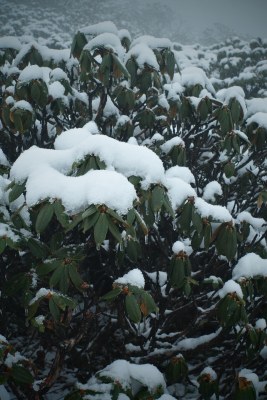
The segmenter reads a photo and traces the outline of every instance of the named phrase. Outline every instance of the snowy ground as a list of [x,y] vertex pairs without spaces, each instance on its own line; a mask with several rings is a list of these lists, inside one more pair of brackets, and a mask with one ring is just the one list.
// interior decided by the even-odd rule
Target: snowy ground
[[55,1],[51,0],[1,0],[0,27],[0,36],[7,35],[13,35],[17,36],[28,35],[39,38],[42,43],[48,45],[57,45],[61,47],[69,47],[74,33],[78,28],[106,20],[112,20],[121,29],[126,27],[134,37],[144,34],[149,34],[159,37],[167,37],[174,41],[186,44],[198,42],[202,44],[209,44],[223,40],[228,37],[234,35],[247,39],[259,36],[267,38],[267,30],[263,17],[267,11],[267,1],[255,0],[253,4],[243,0],[240,5],[240,0],[235,1],[225,0],[222,7],[222,2],[217,1],[203,0],[200,8],[196,0],[192,0],[185,2],[181,0],[134,0],[59,0]]

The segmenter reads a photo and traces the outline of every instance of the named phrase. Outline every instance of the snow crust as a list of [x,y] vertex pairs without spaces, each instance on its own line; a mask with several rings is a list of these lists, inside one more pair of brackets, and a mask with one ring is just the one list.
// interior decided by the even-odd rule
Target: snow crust
[[252,123],[254,123],[258,124],[258,126],[266,129],[267,131],[267,109],[266,112],[258,112],[253,115],[246,120],[246,124],[248,125]]
[[144,36],[140,36],[132,41],[131,46],[132,47],[136,45],[137,44],[144,43],[149,47],[152,49],[165,48],[172,48],[172,42],[167,38],[159,38],[149,35],[142,35]]
[[217,375],[215,371],[210,367],[205,367],[202,371],[200,375],[202,375],[206,374],[210,375],[212,381],[216,381],[217,379]]
[[125,64],[131,57],[135,59],[136,62],[141,69],[143,69],[145,65],[146,64],[158,71],[159,70],[159,66],[155,55],[153,51],[147,44],[143,43],[137,43],[137,44],[130,48],[128,52],[125,57]]
[[213,182],[210,182],[204,187],[203,192],[203,199],[207,201],[214,201],[216,200],[215,195],[221,195],[223,194],[221,185],[216,181],[211,181]]
[[84,27],[78,30],[86,35],[92,35],[94,36],[99,35],[103,33],[111,33],[115,35],[119,34],[118,33],[118,30],[115,24],[111,21],[104,21],[85,27]]
[[0,38],[0,49],[11,49],[20,50],[21,46],[21,43],[17,37],[13,36],[3,36],[1,37]]
[[205,88],[211,93],[215,94],[215,91],[213,86],[211,82],[208,78],[205,73],[201,68],[193,66],[191,66],[184,68],[181,72],[181,82],[183,86],[187,86],[191,87],[196,85],[198,84]]
[[14,106],[11,109],[11,111],[14,111],[16,109],[20,109],[28,111],[32,113],[33,113],[33,109],[31,105],[28,101],[24,100],[20,100],[16,102],[15,102]]
[[179,178],[185,182],[189,184],[194,184],[195,182],[195,178],[194,176],[188,167],[174,166],[166,170],[165,174],[167,178]]
[[136,268],[131,270],[130,271],[121,277],[115,280],[115,283],[126,285],[128,284],[139,287],[140,288],[144,288],[145,284],[145,280],[143,274],[140,269]]
[[43,69],[37,65],[29,65],[23,69],[20,74],[18,78],[18,81],[21,82],[26,82],[36,79],[44,80],[43,73]]
[[180,341],[178,343],[175,347],[177,350],[187,350],[194,349],[201,345],[209,342],[218,336],[222,330],[222,328],[219,328],[218,330],[210,334],[203,335],[196,338],[187,338],[183,339]]
[[92,39],[84,46],[84,50],[88,50],[90,51],[96,48],[100,47],[104,47],[112,50],[116,53],[117,53],[120,58],[122,58],[125,52],[125,50],[121,44],[121,42],[118,36],[112,33],[109,33],[105,32],[100,34]]
[[234,293],[236,293],[238,297],[242,299],[243,297],[243,293],[241,287],[238,283],[233,280],[229,280],[224,284],[223,288],[218,291],[218,296],[219,294],[220,298],[224,298],[227,294]]
[[109,377],[120,382],[125,389],[134,384],[138,387],[139,386],[135,384],[139,382],[139,383],[147,387],[151,391],[156,390],[159,385],[161,385],[165,391],[166,385],[164,378],[162,374],[156,367],[151,364],[145,364],[141,365],[133,364],[125,360],[116,360],[100,372],[100,376],[104,376]]
[[258,255],[254,253],[248,253],[239,259],[239,260],[232,272],[233,279],[238,279],[242,277],[249,278],[259,276],[267,277],[267,259],[263,259]]

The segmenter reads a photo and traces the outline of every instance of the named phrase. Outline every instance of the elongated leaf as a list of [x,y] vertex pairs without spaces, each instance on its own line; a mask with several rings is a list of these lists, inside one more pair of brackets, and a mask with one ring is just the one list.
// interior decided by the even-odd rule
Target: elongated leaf
[[105,213],[101,213],[94,227],[94,237],[96,244],[100,245],[101,244],[102,244],[106,237],[108,230],[109,225],[108,223],[108,219]]
[[52,296],[49,300],[49,309],[52,316],[56,321],[59,320],[60,316],[60,312],[58,307],[56,303],[54,298]]
[[70,281],[69,276],[69,265],[65,265],[62,267],[62,271],[59,282],[59,288],[60,290],[63,294],[67,293],[69,286]]
[[61,266],[61,261],[57,260],[52,260],[52,261],[44,263],[38,266],[36,269],[37,274],[41,276],[46,275],[53,271],[57,268]]
[[26,384],[32,384],[34,380],[34,378],[30,372],[29,370],[22,366],[15,364],[12,365],[11,375],[13,379],[19,383]]
[[85,218],[83,225],[83,231],[84,233],[90,229],[95,225],[97,221],[100,216],[100,212],[98,211],[89,217]]
[[160,211],[160,210],[164,202],[165,192],[164,188],[158,185],[154,187],[152,191],[151,202],[152,207],[155,213],[156,212]]
[[115,288],[107,293],[103,296],[100,298],[103,300],[112,300],[118,296],[122,291],[123,290],[119,287],[115,287]]
[[119,244],[122,240],[121,234],[118,228],[113,222],[111,219],[112,218],[108,218],[108,228],[112,235],[117,241]]
[[108,207],[107,212],[108,214],[118,221],[125,227],[127,228],[129,226],[127,222],[116,212],[113,210],[109,208]]
[[49,284],[51,288],[55,287],[59,282],[63,273],[64,273],[63,268],[65,267],[61,264],[63,263],[60,263],[59,267],[56,268],[53,273],[50,279]]
[[9,201],[10,203],[17,199],[24,191],[26,186],[26,180],[24,183],[20,184],[16,184],[14,185],[9,193]]
[[125,299],[125,301],[126,311],[129,318],[135,323],[136,323],[140,322],[141,318],[141,311],[136,299],[136,298],[134,295],[128,294]]
[[30,237],[27,243],[30,250],[33,255],[37,258],[42,259],[47,257],[49,253],[49,248],[43,243],[35,239],[31,238]]
[[94,214],[97,210],[96,206],[94,205],[90,205],[89,208],[86,209],[82,214],[82,219],[84,219]]
[[70,279],[73,285],[79,290],[81,290],[81,286],[83,282],[83,281],[79,273],[78,273],[76,265],[74,263],[70,263],[69,266],[68,271]]
[[65,210],[63,206],[60,201],[56,201],[53,203],[54,209],[54,210],[56,217],[58,221],[62,226],[63,228],[67,228],[69,224],[69,219],[67,215],[65,214]]
[[41,233],[45,230],[52,218],[54,213],[54,208],[53,204],[49,203],[46,203],[41,209],[37,217],[35,227],[37,233]]

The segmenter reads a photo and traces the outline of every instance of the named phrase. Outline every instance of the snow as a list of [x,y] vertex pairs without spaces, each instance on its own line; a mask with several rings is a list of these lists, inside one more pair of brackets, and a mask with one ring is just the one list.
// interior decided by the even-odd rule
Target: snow
[[115,280],[114,282],[119,284],[128,285],[128,284],[131,285],[136,286],[140,288],[144,288],[145,284],[145,280],[143,275],[140,269],[136,268],[131,270],[130,271],[121,277]]
[[53,99],[62,98],[64,98],[65,89],[63,85],[60,82],[56,81],[52,83],[48,86],[49,95],[52,96]]
[[203,199],[199,197],[195,199],[195,206],[197,210],[203,218],[206,218],[211,217],[213,220],[223,222],[227,222],[232,221],[232,217],[226,207],[218,205],[213,205],[208,203],[204,200]]
[[252,123],[254,123],[258,124],[258,126],[266,129],[267,131],[267,109],[266,112],[258,112],[253,115],[246,120],[246,124],[248,125]]
[[247,111],[247,108],[245,100],[245,94],[243,88],[239,86],[233,86],[231,87],[222,89],[217,92],[216,97],[220,100],[225,104],[228,105],[231,99],[235,98],[240,104],[241,108],[242,106],[243,114],[245,115]]
[[106,32],[100,34],[92,39],[85,45],[83,49],[91,51],[97,48],[102,47],[109,49],[118,54],[119,58],[122,58],[125,52],[125,50],[121,43],[121,42],[118,36],[112,33],[106,33]]
[[177,254],[181,252],[185,252],[185,247],[184,243],[180,241],[177,241],[173,244],[172,249],[173,253]]
[[[88,140],[83,140],[87,133],[80,133],[81,142],[77,146],[63,150],[43,149],[33,146],[20,155],[11,168],[11,178],[18,182],[24,182],[28,177],[26,201],[31,206],[48,197],[61,198],[68,210],[77,210],[79,203],[84,206],[88,202],[102,202],[124,214],[132,207],[132,201],[137,198],[133,187],[125,178],[133,175],[143,177],[142,186],[145,190],[151,183],[160,183],[165,180],[162,160],[152,151],[145,147],[117,141],[104,135],[89,135]],[[73,163],[83,159],[88,153],[99,157],[106,165],[110,171],[92,171],[81,177],[63,176],[71,170]],[[95,186],[93,182],[95,178],[100,179]],[[64,134],[68,139],[75,134]],[[42,173],[42,182],[37,180]],[[89,184],[86,190],[84,184]],[[65,139],[61,139],[61,146]],[[107,185],[106,189],[100,191]],[[111,188],[109,193],[107,189]]]
[[172,205],[173,210],[177,210],[184,202],[188,197],[196,197],[196,193],[195,191],[190,185],[179,178],[166,178],[165,184],[167,189],[168,189],[168,195]]
[[18,242],[20,238],[19,237],[19,236],[14,233],[8,224],[2,223],[0,221],[0,238],[9,238],[14,242]]
[[171,151],[173,147],[178,146],[184,147],[185,145],[184,141],[179,137],[177,136],[167,141],[163,144],[160,146],[163,152],[167,154]]
[[30,300],[29,305],[29,306],[31,305],[40,299],[47,296],[48,295],[52,294],[53,292],[52,290],[44,288],[40,288],[35,295],[35,297]]
[[57,67],[58,68],[52,69],[50,73],[50,81],[53,82],[55,81],[65,79],[63,80],[69,81],[69,79],[67,75],[62,69]]
[[150,47],[144,43],[139,43],[132,47],[131,47],[125,57],[125,64],[132,56],[136,61],[136,62],[141,69],[143,69],[145,65],[146,64],[153,68],[157,71],[159,70],[159,66],[155,55],[153,51]]
[[30,103],[25,100],[20,100],[16,102],[15,103],[14,105],[11,109],[11,111],[13,111],[17,109],[20,109],[28,111],[32,113],[33,113],[33,109]]
[[181,71],[181,83],[183,86],[187,86],[191,87],[196,85],[198,84],[205,88],[211,93],[215,94],[215,91],[213,86],[209,79],[207,77],[204,71],[200,68],[194,66],[190,66],[185,68]]
[[240,213],[239,213],[236,219],[236,221],[240,223],[244,221],[248,222],[254,229],[258,230],[262,230],[263,228],[264,232],[267,228],[267,222],[262,218],[258,218],[252,217],[252,216],[248,211],[244,211]]
[[165,285],[167,281],[167,273],[164,271],[159,271],[157,272],[146,272],[146,275],[155,283],[159,282],[158,283],[160,287],[161,285],[161,287]]
[[119,34],[118,33],[118,30],[115,24],[111,21],[105,21],[94,24],[80,29],[78,30],[86,35],[90,35],[94,36],[99,35],[103,33],[111,33],[115,35]]
[[200,375],[204,375],[205,374],[210,375],[212,381],[216,381],[217,379],[217,375],[215,371],[210,367],[205,367],[202,371]]
[[252,382],[253,385],[257,393],[257,388],[259,381],[259,380],[258,376],[249,369],[241,369],[243,370],[239,371],[239,375],[238,373],[239,378],[244,378],[248,380],[246,381]]
[[219,328],[218,330],[210,334],[203,335],[196,338],[187,338],[180,340],[176,346],[175,344],[175,349],[180,350],[192,350],[203,344],[207,343],[214,339],[219,335],[222,330],[222,328]]
[[255,327],[256,329],[265,330],[267,326],[266,321],[264,318],[261,318],[257,320],[255,324]]
[[63,150],[70,149],[78,145],[79,144],[80,145],[89,138],[90,135],[99,133],[98,127],[97,126],[94,121],[91,121],[86,124],[85,124],[83,128],[74,128],[63,132],[58,136],[56,138],[54,142],[54,148],[57,150]]
[[[108,94],[107,99],[103,112],[104,117],[109,118],[107,117],[116,116],[118,119],[119,115],[119,111],[112,101],[109,95]],[[92,101],[92,108],[95,114],[98,111],[100,103],[100,97],[96,98]]]
[[9,400],[11,399],[10,395],[5,388],[4,385],[0,385],[0,399],[3,400]]
[[156,367],[151,364],[136,365],[129,362],[125,360],[116,360],[105,368],[98,375],[108,377],[120,382],[125,389],[134,384],[136,388],[136,392],[141,386],[145,386],[151,391],[156,391],[157,387],[161,385],[165,391],[166,385],[164,378],[162,374]]
[[219,294],[220,298],[224,298],[227,294],[234,293],[241,299],[243,298],[243,293],[240,285],[233,280],[229,280],[224,284],[223,288],[218,291],[218,296]]
[[210,182],[204,187],[203,192],[203,199],[207,201],[214,201],[216,200],[215,195],[221,195],[223,194],[221,186],[218,181],[213,181],[211,182]]
[[254,98],[246,100],[247,112],[245,116],[245,120],[246,119],[254,114],[258,113],[259,112],[267,113],[267,98]]
[[172,42],[167,38],[157,38],[153,36],[149,35],[143,35],[133,40],[131,47],[133,47],[137,44],[144,43],[150,48],[152,49],[165,48],[172,48]]
[[188,167],[181,167],[177,165],[175,165],[175,166],[168,169],[167,170],[165,174],[167,178],[179,178],[183,180],[185,182],[190,184],[191,183],[195,184],[195,178],[194,176]]
[[11,49],[20,50],[21,46],[21,44],[18,38],[14,36],[3,36],[1,37],[0,38],[0,49]]
[[9,166],[10,165],[2,149],[0,147],[0,165],[7,166]]
[[239,260],[232,272],[233,279],[238,279],[242,277],[249,278],[251,278],[259,276],[267,277],[267,259],[263,259],[258,255],[254,253],[248,253],[239,259]]
[[[30,207],[48,198],[53,199],[60,199],[67,212],[73,214],[83,210],[89,205],[93,204],[98,205],[104,204],[108,207],[116,211],[120,214],[126,214],[133,206],[133,202],[137,197],[134,187],[123,175],[114,171],[100,170],[91,170],[84,175],[76,177],[66,176],[48,166],[40,167],[29,175],[26,186],[26,203]],[[43,178],[40,180],[40,175]]]
[[43,80],[43,69],[37,65],[29,65],[23,69],[20,74],[18,78],[18,81],[23,83],[31,81],[36,79]]
[[28,360],[18,352],[14,352],[16,353],[13,355],[10,353],[8,353],[8,354],[4,362],[4,363],[8,368],[12,368],[12,365],[15,364],[20,363],[18,362]]

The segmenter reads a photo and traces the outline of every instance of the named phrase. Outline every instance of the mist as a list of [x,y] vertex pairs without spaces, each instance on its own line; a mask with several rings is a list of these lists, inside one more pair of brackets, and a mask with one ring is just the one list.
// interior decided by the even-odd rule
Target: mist
[[267,38],[267,26],[266,22],[267,4],[266,0],[177,0],[74,0],[57,0],[56,4],[53,0],[40,1],[34,0],[0,0],[1,5],[0,26],[0,35],[31,35],[36,38],[52,36],[59,38],[68,43],[73,35],[80,27],[106,20],[111,20],[117,25],[119,29],[124,28],[129,30],[133,37],[148,34],[160,37],[166,37],[183,44],[199,43],[203,45],[207,45],[224,40],[232,36],[238,36],[246,40],[259,37]]

